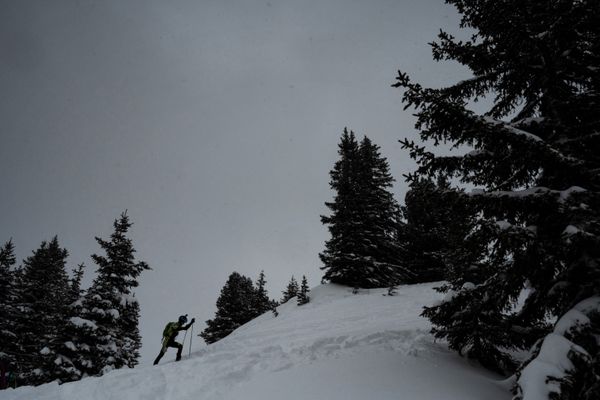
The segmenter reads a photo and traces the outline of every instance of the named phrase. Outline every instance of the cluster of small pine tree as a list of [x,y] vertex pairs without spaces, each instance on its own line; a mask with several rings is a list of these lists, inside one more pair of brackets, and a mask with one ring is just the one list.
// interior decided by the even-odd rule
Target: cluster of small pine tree
[[240,326],[246,323],[267,311],[272,310],[277,306],[277,302],[269,298],[266,286],[266,280],[264,272],[262,270],[255,285],[252,279],[235,272],[230,275],[219,296],[216,303],[217,310],[213,319],[206,321],[206,327],[200,335],[204,339],[207,344],[213,343],[227,336]]
[[216,303],[217,310],[213,319],[205,321],[207,326],[200,335],[208,345],[215,342],[227,336],[236,329],[242,325],[270,310],[277,316],[277,306],[287,302],[293,297],[297,297],[298,306],[309,302],[309,289],[307,280],[304,275],[300,287],[293,276],[288,284],[280,302],[270,299],[266,287],[266,280],[264,271],[260,271],[259,277],[255,283],[249,278],[236,272],[232,273],[224,286]]
[[304,274],[302,280],[300,287],[294,276],[292,276],[286,288],[283,292],[283,296],[279,304],[283,304],[287,302],[291,299],[295,297],[297,298],[297,304],[302,305],[308,303],[310,300],[308,294],[310,290],[308,286],[307,278]]
[[291,299],[297,296],[299,290],[299,286],[297,281],[293,275],[292,276],[286,288],[282,293],[282,298],[280,302],[280,304],[284,304],[285,303]]
[[0,250],[0,349],[0,360],[16,379],[10,385],[36,385],[53,381],[64,382],[74,381],[86,376],[99,375],[108,370],[125,366],[132,367],[138,363],[141,340],[138,329],[139,305],[132,290],[138,286],[137,279],[142,271],[149,269],[146,263],[135,261],[131,240],[125,236],[132,223],[124,212],[114,223],[114,232],[108,241],[96,238],[105,254],[91,256],[98,267],[97,276],[92,285],[86,292],[81,287],[84,265],[80,264],[69,279],[66,268],[68,251],[60,246],[58,238],[42,242],[41,246],[17,268],[13,242],[9,241]]

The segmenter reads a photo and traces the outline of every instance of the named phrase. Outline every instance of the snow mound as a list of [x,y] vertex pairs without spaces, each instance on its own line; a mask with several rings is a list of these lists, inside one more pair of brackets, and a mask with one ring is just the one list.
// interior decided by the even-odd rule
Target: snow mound
[[51,384],[33,388],[21,388],[3,393],[3,399],[77,400],[126,399],[163,400],[244,399],[248,400],[281,398],[292,399],[396,399],[400,398],[421,399],[467,400],[472,399],[509,400],[510,393],[497,377],[469,363],[447,349],[443,343],[435,343],[429,332],[429,322],[420,316],[422,307],[438,300],[441,296],[432,290],[435,284],[401,286],[396,296],[386,296],[387,289],[362,290],[356,295],[347,287],[330,284],[316,287],[310,292],[311,302],[297,307],[295,298],[278,308],[279,317],[269,312],[241,327],[223,340],[194,352],[190,358],[179,362],[114,371],[103,376],[63,385]]

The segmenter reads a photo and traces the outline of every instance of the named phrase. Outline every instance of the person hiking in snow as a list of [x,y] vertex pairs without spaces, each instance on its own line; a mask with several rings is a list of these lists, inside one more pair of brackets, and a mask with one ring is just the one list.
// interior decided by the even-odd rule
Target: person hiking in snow
[[178,322],[169,322],[165,327],[163,331],[162,346],[159,354],[155,360],[154,365],[158,364],[160,360],[166,352],[169,347],[177,348],[178,350],[176,358],[176,361],[180,361],[183,348],[182,344],[175,341],[175,340],[180,330],[188,330],[196,320],[193,317],[189,324],[185,325],[187,321],[187,314],[179,317]]

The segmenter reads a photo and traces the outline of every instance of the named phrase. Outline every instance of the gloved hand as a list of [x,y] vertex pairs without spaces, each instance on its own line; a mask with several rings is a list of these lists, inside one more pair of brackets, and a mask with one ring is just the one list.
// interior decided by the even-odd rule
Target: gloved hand
[[192,318],[190,324],[193,324],[195,322],[195,318]]

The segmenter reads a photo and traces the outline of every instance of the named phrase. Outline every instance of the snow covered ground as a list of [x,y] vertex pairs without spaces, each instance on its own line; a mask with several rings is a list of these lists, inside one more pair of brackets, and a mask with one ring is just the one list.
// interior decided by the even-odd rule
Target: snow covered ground
[[[17,400],[125,400],[142,399],[146,400],[261,399],[313,399],[342,400],[355,399],[468,400],[472,399],[509,400],[511,396],[506,384],[499,377],[471,364],[446,348],[444,343],[433,343],[428,321],[419,316],[423,305],[431,304],[441,296],[432,290],[434,284],[400,286],[397,296],[384,296],[386,290],[364,290],[354,296],[349,288],[333,285],[322,285],[311,290],[311,303],[298,307],[293,300],[279,307],[278,318],[269,312],[245,325],[223,340],[192,353],[191,357],[180,362],[164,362],[158,366],[143,366],[133,369],[115,371],[99,378],[89,378],[79,382],[62,385],[51,384],[2,392],[2,400]],[[164,359],[173,354],[172,349]]]

